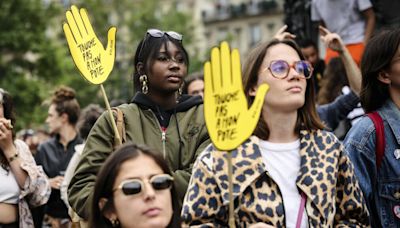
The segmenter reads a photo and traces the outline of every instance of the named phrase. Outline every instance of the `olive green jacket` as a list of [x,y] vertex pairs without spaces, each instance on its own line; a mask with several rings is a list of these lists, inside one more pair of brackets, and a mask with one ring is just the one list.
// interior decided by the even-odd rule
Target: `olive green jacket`
[[[126,141],[130,141],[138,144],[144,144],[159,151],[161,153],[165,153],[165,158],[173,174],[175,182],[175,188],[179,199],[179,205],[181,205],[186,192],[192,169],[193,164],[199,154],[210,142],[205,123],[202,102],[198,97],[187,97],[178,104],[170,118],[169,124],[163,141],[163,136],[161,128],[155,112],[141,103],[137,98],[149,101],[143,94],[139,94],[134,97],[133,103],[122,105],[118,107],[123,111],[125,124],[126,136]],[[114,133],[109,117],[109,114],[105,112],[98,120],[92,129],[89,135],[80,161],[74,175],[68,188],[68,196],[71,207],[84,219],[88,219],[91,205],[91,200],[97,173],[104,162],[113,151]]]

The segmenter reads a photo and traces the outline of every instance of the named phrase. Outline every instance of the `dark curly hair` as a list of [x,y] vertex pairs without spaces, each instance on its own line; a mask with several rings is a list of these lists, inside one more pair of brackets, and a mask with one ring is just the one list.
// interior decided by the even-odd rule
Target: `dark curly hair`
[[[7,91],[1,88],[0,89],[0,104],[3,106],[4,118],[10,120],[12,125],[15,126],[15,122],[16,122],[14,106],[12,97],[11,96]],[[8,159],[4,156],[4,152],[0,149],[0,163],[2,167],[6,170],[8,170],[9,166]],[[15,132],[13,129],[12,134],[13,139],[15,139]]]

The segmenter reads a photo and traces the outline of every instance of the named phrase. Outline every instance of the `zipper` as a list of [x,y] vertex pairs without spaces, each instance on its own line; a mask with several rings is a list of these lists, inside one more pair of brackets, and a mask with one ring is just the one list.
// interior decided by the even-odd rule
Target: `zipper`
[[167,128],[161,127],[160,123],[158,121],[156,114],[150,109],[148,110],[151,112],[155,119],[156,123],[158,126],[161,132],[161,136],[162,148],[163,158],[166,159],[166,132]]
[[162,127],[161,128],[161,136],[162,144],[163,156],[165,160],[166,158],[166,128]]

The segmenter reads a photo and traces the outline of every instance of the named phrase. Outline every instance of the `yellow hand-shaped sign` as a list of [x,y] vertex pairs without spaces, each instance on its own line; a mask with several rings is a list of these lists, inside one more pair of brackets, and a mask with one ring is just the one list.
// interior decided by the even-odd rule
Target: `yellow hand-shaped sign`
[[72,5],[71,9],[66,12],[67,23],[63,23],[63,28],[72,57],[75,64],[83,76],[89,81],[94,84],[101,84],[106,80],[112,70],[115,59],[115,49],[116,27],[111,27],[108,31],[108,41],[107,48],[105,49],[95,34],[85,9],[81,7],[80,11],[76,6]]
[[204,100],[205,112],[205,118],[208,131],[212,141],[215,147],[220,150],[227,151],[235,149],[248,138],[250,137],[254,130],[258,121],[266,93],[270,86],[266,84],[259,86],[253,105],[248,110],[248,104],[243,89],[241,73],[240,58],[238,50],[234,49],[231,53],[227,42],[222,42],[220,48],[213,48],[211,54],[211,62],[206,62],[204,66],[205,94]]

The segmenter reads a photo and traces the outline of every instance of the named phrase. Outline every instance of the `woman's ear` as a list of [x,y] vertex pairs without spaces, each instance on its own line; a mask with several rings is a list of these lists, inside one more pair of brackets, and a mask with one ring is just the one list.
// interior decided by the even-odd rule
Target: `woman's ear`
[[108,204],[110,204],[109,200],[103,197],[101,198],[100,199],[98,205],[100,209],[100,210],[103,214],[103,216],[110,220],[116,220],[117,218],[117,213],[116,215],[115,211],[111,205]]
[[253,86],[252,86],[248,92],[248,95],[254,97],[255,97],[257,92],[258,87],[259,86],[255,85]]
[[62,119],[66,124],[69,120],[68,115],[67,113],[63,113],[60,115]]
[[386,84],[390,84],[391,82],[391,80],[388,73],[386,71],[382,70],[383,71],[379,72],[377,79],[383,83]]
[[139,74],[139,75],[143,75],[144,73],[144,64],[142,62],[138,62],[136,66],[136,69]]

